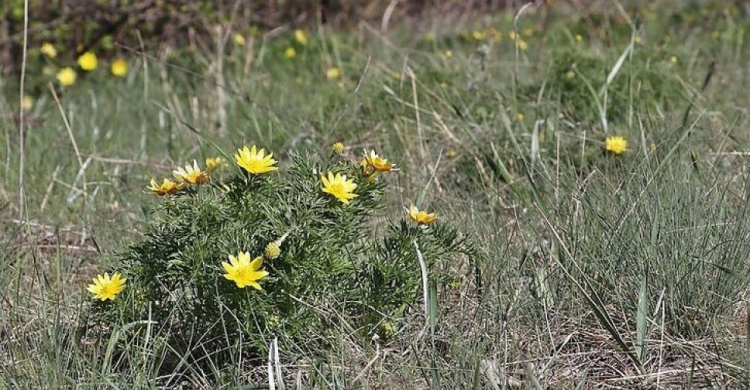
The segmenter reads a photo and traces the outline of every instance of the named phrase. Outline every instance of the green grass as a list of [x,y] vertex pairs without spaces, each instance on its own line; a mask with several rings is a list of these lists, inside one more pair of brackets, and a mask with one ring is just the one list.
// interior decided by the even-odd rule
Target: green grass
[[[84,287],[93,275],[113,265],[114,254],[140,236],[158,199],[144,191],[150,177],[168,176],[176,165],[255,142],[273,150],[284,167],[288,150],[329,152],[331,143],[342,140],[352,157],[371,147],[399,165],[382,219],[398,220],[411,202],[430,207],[480,245],[481,257],[445,259],[441,264],[462,282],[430,287],[427,319],[421,301],[415,302],[392,338],[353,336],[342,324],[337,342],[325,351],[280,343],[281,374],[289,387],[300,381],[306,388],[502,388],[506,385],[528,388],[699,386],[740,389],[750,381],[748,306],[750,278],[750,188],[747,77],[749,25],[740,15],[710,2],[698,9],[662,1],[658,13],[645,9],[643,29],[635,34],[616,12],[582,19],[564,10],[552,11],[545,31],[543,11],[521,16],[518,30],[534,29],[517,61],[509,38],[512,16],[500,15],[465,25],[468,30],[494,27],[504,34],[500,42],[471,42],[461,38],[461,28],[442,23],[398,26],[384,37],[372,27],[345,33],[321,28],[293,60],[282,58],[291,34],[227,48],[218,71],[219,54],[181,50],[166,58],[132,54],[128,77],[116,80],[100,69],[59,94],[61,105],[56,104],[38,64],[29,64],[28,84],[36,104],[27,114],[25,215],[18,219],[18,82],[0,79],[0,110],[3,146],[0,174],[0,388],[142,388],[185,384],[189,389],[268,385],[266,361],[245,360],[238,345],[224,361],[175,362],[169,345],[159,345],[159,324],[144,338],[98,338],[80,333],[90,298]],[[611,134],[628,138],[629,150],[619,157],[603,152],[603,140]],[[325,70],[340,67],[341,80],[327,81]],[[615,71],[617,60],[631,43],[632,51]],[[432,28],[437,40],[425,43],[421,36]]]

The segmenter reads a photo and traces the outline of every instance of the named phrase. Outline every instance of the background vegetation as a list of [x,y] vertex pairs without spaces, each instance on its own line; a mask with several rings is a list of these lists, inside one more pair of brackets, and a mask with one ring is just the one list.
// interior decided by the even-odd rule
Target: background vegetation
[[[310,25],[242,31],[229,24],[199,33],[199,39],[147,47],[113,38],[113,51],[128,58],[129,70],[123,79],[109,74],[107,53],[96,72],[79,72],[77,83],[64,89],[57,84],[53,70],[75,65],[78,40],[63,35],[42,36],[59,47],[58,59],[29,56],[25,112],[25,213],[19,218],[20,99],[17,73],[6,73],[0,86],[2,165],[0,172],[0,362],[0,388],[159,387],[213,388],[270,384],[316,388],[520,388],[600,387],[629,388],[748,387],[749,376],[748,300],[750,272],[750,181],[748,177],[748,24],[743,4],[730,1],[661,1],[640,5],[601,0],[579,11],[566,2],[483,15],[445,12],[441,17],[399,18],[382,30],[380,20],[335,28],[308,16]],[[429,208],[480,245],[477,256],[458,256],[442,268],[454,278],[427,288],[428,313],[421,294],[391,328],[355,333],[341,323],[331,325],[332,343],[324,347],[281,343],[269,376],[266,358],[245,360],[238,347],[230,357],[199,362],[165,360],[179,349],[163,342],[157,327],[128,337],[135,325],[117,327],[99,337],[83,332],[91,299],[84,287],[95,274],[119,265],[117,253],[142,237],[158,201],[143,189],[156,172],[166,177],[177,165],[246,144],[264,145],[288,162],[290,152],[328,154],[332,143],[341,140],[347,145],[346,155],[355,158],[363,148],[375,148],[401,167],[371,228],[404,218],[404,207],[414,202]],[[604,138],[620,134],[630,143],[623,156],[604,152]],[[303,27],[309,39],[304,45],[293,36],[293,28]]]

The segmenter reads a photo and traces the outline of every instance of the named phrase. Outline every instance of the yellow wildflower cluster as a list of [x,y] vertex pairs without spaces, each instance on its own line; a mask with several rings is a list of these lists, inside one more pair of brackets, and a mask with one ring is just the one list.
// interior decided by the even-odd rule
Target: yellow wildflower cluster
[[305,31],[300,29],[296,29],[293,33],[293,41],[291,45],[286,47],[284,51],[284,57],[287,59],[294,59],[297,55],[297,49],[293,46],[296,45],[301,49],[308,45],[308,37]]
[[[75,68],[70,66],[65,66],[56,71],[54,66],[47,66],[44,73],[50,75],[54,74],[60,86],[65,87],[72,86],[78,80],[78,75]],[[77,64],[79,68],[85,72],[93,72],[99,67],[99,61],[97,55],[89,50],[77,57]],[[128,71],[128,63],[126,59],[122,58],[115,58],[110,65],[110,71],[113,76],[118,77],[124,77]],[[44,42],[41,46],[39,50],[42,55],[51,60],[57,58],[58,52],[55,46],[49,42]],[[80,47],[77,49],[81,50],[84,48]]]
[[[242,251],[228,255],[228,261],[221,262],[224,278],[233,283],[239,288],[251,287],[262,291],[260,281],[269,276],[269,272],[261,269],[264,260],[270,261],[279,258],[281,254],[281,247],[289,232],[280,238],[267,244],[264,249],[262,255],[252,258],[249,251]],[[163,178],[160,184],[154,177],[150,181],[149,191],[160,196],[175,195],[193,185],[201,185],[208,182],[212,173],[226,164],[222,157],[207,157],[205,161],[205,168],[201,167],[196,159],[190,164],[179,167],[173,171],[174,180]],[[234,153],[235,164],[249,175],[262,175],[278,170],[277,161],[273,157],[273,153],[267,153],[265,149],[253,145],[249,148],[245,145]],[[322,193],[327,194],[346,205],[359,196],[355,191],[358,187],[354,179],[341,172],[328,171],[320,176]],[[115,273],[111,276],[107,273],[95,277],[87,289],[95,298],[102,301],[113,300],[125,289],[126,278],[119,273]],[[364,175],[372,178],[379,173],[386,173],[396,170],[396,165],[379,155],[373,150],[364,153],[360,163]],[[437,215],[418,208],[412,204],[407,210],[407,215],[420,226],[430,224],[436,221]],[[332,146],[336,155],[342,154],[345,148],[342,142],[337,142]]]
[[[172,172],[176,180],[164,179],[160,185],[153,177],[151,180],[150,185],[147,189],[159,196],[174,195],[191,185],[201,185],[206,183],[210,178],[211,174],[226,164],[222,157],[209,157],[205,159],[205,169],[200,167],[196,159],[192,164],[188,164],[183,167],[179,167]],[[258,150],[254,144],[249,150],[246,146],[237,150],[234,157],[237,165],[250,174],[258,175],[268,173],[279,169],[274,166],[277,162],[273,157],[272,153],[266,154],[265,148]]]

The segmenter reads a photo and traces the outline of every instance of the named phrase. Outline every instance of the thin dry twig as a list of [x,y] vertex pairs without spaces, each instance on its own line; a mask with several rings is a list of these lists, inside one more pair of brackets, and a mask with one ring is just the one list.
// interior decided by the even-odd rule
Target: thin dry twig
[[67,116],[64,111],[58,96],[52,83],[49,83],[48,86],[59,110],[73,147],[75,152],[83,180],[82,181],[84,204],[87,204],[88,197],[87,184],[87,179],[86,179],[84,163],[74,135]]
[[20,81],[20,93],[19,97],[20,101],[19,108],[20,112],[19,117],[19,219],[23,219],[25,214],[25,110],[23,102],[25,95],[25,82],[27,55],[28,37],[29,7],[29,0],[24,0],[24,21],[23,36],[22,63]]

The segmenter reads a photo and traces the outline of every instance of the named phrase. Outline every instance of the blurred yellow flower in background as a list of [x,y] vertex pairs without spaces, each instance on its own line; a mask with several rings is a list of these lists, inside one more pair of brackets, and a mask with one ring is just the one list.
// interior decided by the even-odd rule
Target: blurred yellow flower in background
[[332,146],[333,150],[336,154],[340,154],[344,152],[345,147],[343,143],[341,142],[335,142]]
[[91,71],[95,70],[98,66],[98,61],[96,55],[92,52],[87,52],[83,54],[78,58],[78,64],[83,70],[87,71]]
[[479,30],[471,32],[471,36],[472,38],[477,41],[482,41],[486,39],[486,33],[482,31],[477,31]]
[[243,35],[239,33],[235,33],[233,36],[233,39],[236,45],[241,46],[245,45],[246,41]]
[[128,63],[125,59],[121,58],[119,58],[112,62],[111,67],[111,72],[114,76],[118,77],[122,77],[126,75],[128,71]]
[[22,101],[21,105],[23,109],[27,111],[32,109],[34,104],[34,100],[31,96],[25,95],[22,100]]
[[54,46],[50,43],[48,42],[44,42],[40,48],[40,52],[44,55],[49,58],[55,58],[57,55],[57,51]]
[[77,74],[76,74],[75,70],[70,67],[66,67],[57,72],[56,78],[61,85],[66,87],[74,84],[77,78]]
[[296,57],[296,51],[293,47],[289,47],[285,50],[284,54],[285,58],[291,59],[292,58]]
[[304,30],[298,29],[294,31],[294,37],[295,41],[299,43],[300,45],[305,46],[308,44],[308,39],[307,35]]
[[327,79],[331,80],[335,80],[340,78],[341,74],[339,69],[334,67],[335,68],[330,68],[326,71],[326,75]]
[[205,164],[210,173],[218,169],[222,166],[224,165],[224,159],[220,157],[209,157],[205,159]]

